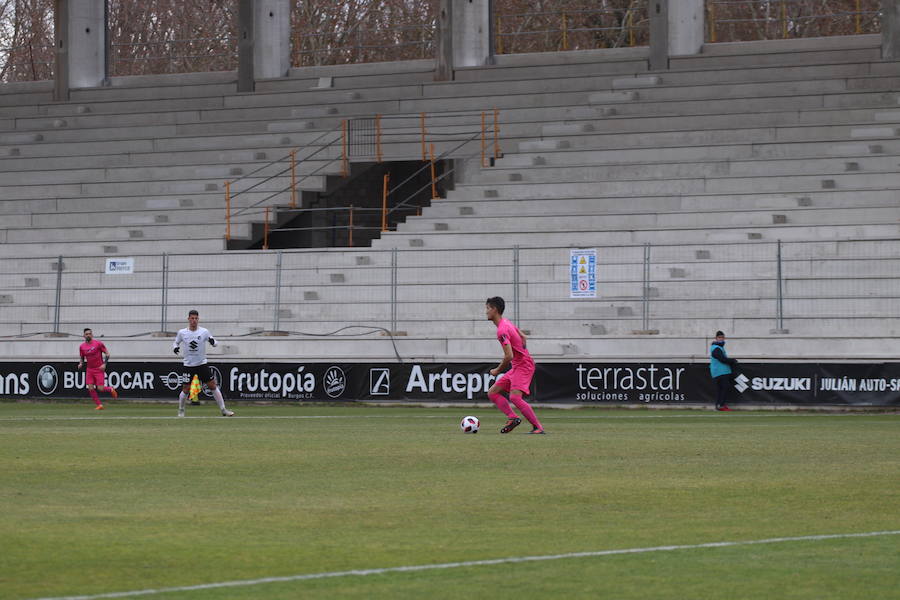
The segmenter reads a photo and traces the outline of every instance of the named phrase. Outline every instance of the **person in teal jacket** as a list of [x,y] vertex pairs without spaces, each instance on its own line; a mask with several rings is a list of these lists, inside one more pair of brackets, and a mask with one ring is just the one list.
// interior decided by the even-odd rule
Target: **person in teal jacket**
[[725,344],[725,334],[721,331],[717,331],[715,338],[710,348],[710,373],[716,385],[717,391],[715,410],[720,411],[731,411],[727,404],[727,399],[733,380],[733,369],[738,364],[737,360],[729,358],[724,348]]

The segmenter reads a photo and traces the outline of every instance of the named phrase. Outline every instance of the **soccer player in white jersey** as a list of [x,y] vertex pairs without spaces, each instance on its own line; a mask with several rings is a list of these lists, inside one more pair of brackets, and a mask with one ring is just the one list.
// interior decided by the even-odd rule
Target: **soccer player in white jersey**
[[185,402],[189,395],[190,382],[196,374],[201,382],[206,382],[207,387],[211,390],[221,412],[223,416],[230,417],[235,413],[226,408],[222,394],[207,364],[206,351],[205,346],[207,342],[213,347],[217,346],[216,341],[207,329],[199,326],[199,312],[191,309],[188,316],[188,327],[180,330],[177,334],[172,349],[177,356],[180,352],[182,343],[184,347],[183,363],[184,367],[182,378],[183,388],[179,396],[179,403],[178,416],[182,418],[185,414]]

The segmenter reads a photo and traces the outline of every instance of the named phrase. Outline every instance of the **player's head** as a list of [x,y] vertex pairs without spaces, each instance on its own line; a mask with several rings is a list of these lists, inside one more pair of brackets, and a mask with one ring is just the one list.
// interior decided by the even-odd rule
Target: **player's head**
[[84,328],[83,333],[83,334],[85,341],[90,342],[92,339],[92,332],[91,328]]
[[493,321],[495,317],[502,317],[505,307],[505,302],[501,296],[487,298],[485,306],[486,318]]
[[718,342],[724,342],[725,340],[725,334],[720,330],[716,332],[715,336],[715,340]]
[[189,328],[193,330],[197,328],[199,321],[199,311],[191,309],[188,314],[188,318]]

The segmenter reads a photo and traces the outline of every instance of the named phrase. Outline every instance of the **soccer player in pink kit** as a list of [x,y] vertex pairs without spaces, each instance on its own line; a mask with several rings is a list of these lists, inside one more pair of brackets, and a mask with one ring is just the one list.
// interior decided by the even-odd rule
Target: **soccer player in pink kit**
[[104,406],[98,397],[97,390],[109,392],[113,399],[119,397],[115,388],[105,386],[105,376],[106,364],[110,355],[103,342],[93,339],[91,328],[84,328],[83,333],[85,341],[79,346],[80,360],[77,368],[81,370],[86,363],[86,371],[85,380],[86,386],[96,406],[95,410],[103,410]]
[[[512,368],[489,389],[488,394],[489,398],[508,418],[506,425],[500,429],[500,433],[508,433],[520,424],[521,420],[509,406],[510,401],[516,406],[533,427],[531,434],[543,434],[544,430],[530,405],[522,397],[530,394],[530,386],[535,370],[535,364],[525,346],[526,342],[525,335],[510,321],[502,316],[505,309],[505,301],[500,297],[492,297],[487,300],[485,305],[486,317],[497,326],[497,338],[503,349],[504,355],[500,364],[489,372],[496,377],[512,363]],[[504,397],[501,392],[509,393],[509,401]]]

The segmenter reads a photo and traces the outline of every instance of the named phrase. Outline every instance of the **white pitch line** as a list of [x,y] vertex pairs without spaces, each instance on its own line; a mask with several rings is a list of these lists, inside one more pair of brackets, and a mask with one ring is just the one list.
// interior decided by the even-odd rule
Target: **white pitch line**
[[365,576],[392,573],[402,573],[446,569],[579,558],[585,558],[711,548],[716,548],[781,543],[900,535],[900,530],[772,538],[757,540],[712,542],[708,543],[688,545],[673,545],[637,548],[579,552],[551,555],[512,557],[472,561],[339,571],[232,581],[186,586],[128,591],[89,595],[40,598],[36,600],[97,600],[109,598],[121,598],[213,589],[259,585],[264,584],[356,576]]

